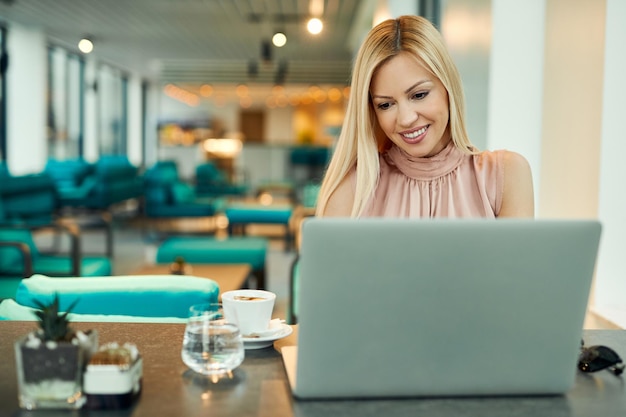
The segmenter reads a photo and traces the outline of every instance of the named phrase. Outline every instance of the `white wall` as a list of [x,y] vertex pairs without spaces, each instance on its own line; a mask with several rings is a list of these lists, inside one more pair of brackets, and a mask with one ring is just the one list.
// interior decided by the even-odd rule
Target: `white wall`
[[451,54],[460,72],[464,88],[465,96],[468,134],[472,142],[480,149],[487,149],[487,116],[490,66],[489,65],[491,42],[491,0],[441,0],[441,31]]
[[543,110],[540,195],[539,215],[543,217],[592,218],[597,217],[601,137],[605,19],[606,13],[604,0],[547,0],[546,5],[544,56]]
[[536,208],[539,203],[538,193],[541,174],[541,158],[544,48],[545,0],[533,0],[513,2],[509,0],[493,0],[491,13],[492,19],[492,34],[489,77],[487,132],[487,149],[506,149],[518,152],[527,158],[533,174]]
[[[626,222],[626,197],[624,193],[624,178],[626,178],[626,165],[623,160],[626,153],[626,142],[624,134],[624,97],[626,97],[626,56],[624,52],[624,43],[626,39],[626,2],[619,0],[607,0],[605,41],[604,79],[602,109],[602,117],[600,181],[598,203],[598,214],[603,226],[603,234],[598,266],[593,310],[626,328],[626,254],[625,250]],[[587,90],[581,85],[582,91]]]
[[599,218],[603,225],[603,232],[589,309],[622,327],[626,327],[626,280],[622,277],[626,269],[624,251],[626,199],[622,195],[626,167],[622,160],[626,150],[626,142],[623,138],[623,99],[626,95],[626,58],[623,52],[623,45],[626,38],[626,2],[619,0],[539,0],[515,3],[505,0],[494,0],[493,10],[494,24],[489,123],[490,144],[517,150],[529,159],[535,178],[539,217],[578,218]]
[[265,116],[264,137],[268,143],[277,144],[293,144],[296,136],[293,124],[293,115],[294,111],[292,106],[287,106],[282,108],[277,108],[266,110]]
[[9,25],[10,34],[7,38],[7,50],[9,57],[9,65],[7,73],[7,154],[6,158],[11,175],[19,175],[40,172],[44,167],[47,160],[46,119],[46,77],[47,59],[46,40],[44,34],[39,30],[16,25]]

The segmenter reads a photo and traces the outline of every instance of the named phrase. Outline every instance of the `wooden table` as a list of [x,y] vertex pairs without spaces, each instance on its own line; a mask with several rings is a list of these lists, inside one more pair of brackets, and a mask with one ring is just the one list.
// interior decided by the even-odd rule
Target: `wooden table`
[[[0,392],[0,416],[30,416],[141,417],[168,416],[202,417],[206,416],[239,417],[324,417],[334,416],[355,417],[400,417],[421,415],[435,417],[497,417],[514,415],[518,417],[622,417],[626,415],[626,394],[623,380],[606,371],[590,374],[577,373],[575,385],[566,395],[542,397],[448,398],[424,398],[352,400],[317,400],[297,401],[292,397],[280,354],[273,348],[246,351],[243,364],[233,372],[233,379],[213,383],[189,370],[181,360],[180,354],[185,324],[141,323],[74,323],[76,329],[97,329],[101,344],[114,341],[135,343],[144,359],[143,392],[136,405],[127,410],[107,411],[46,411],[28,412],[18,410],[17,385],[13,342],[37,326],[32,322],[0,321]],[[585,331],[583,335],[587,345],[605,344],[613,348],[624,357],[626,352],[626,331],[619,330]]]
[[[209,278],[218,283],[220,290],[220,294],[228,291],[240,289],[244,286],[251,271],[250,265],[246,264],[188,264],[191,268],[189,275],[200,277]],[[170,266],[166,264],[149,264],[134,271],[129,275],[165,275],[170,274]]]

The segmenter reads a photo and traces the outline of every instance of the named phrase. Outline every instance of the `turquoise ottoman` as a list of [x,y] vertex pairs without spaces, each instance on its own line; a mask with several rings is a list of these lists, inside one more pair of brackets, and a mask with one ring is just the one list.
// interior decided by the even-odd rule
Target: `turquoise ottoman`
[[280,205],[271,206],[259,204],[232,204],[225,208],[224,213],[228,220],[228,231],[231,236],[237,232],[244,234],[246,224],[281,224],[285,226],[285,248],[290,249],[293,242],[293,239],[289,225],[289,222],[293,212],[293,207],[289,205]]
[[157,248],[156,263],[163,264],[171,263],[179,256],[189,263],[210,264],[250,264],[252,273],[257,280],[257,288],[264,289],[266,285],[265,281],[266,257],[268,245],[268,239],[260,237],[230,237],[223,239],[213,237],[193,236],[178,236],[168,238]]

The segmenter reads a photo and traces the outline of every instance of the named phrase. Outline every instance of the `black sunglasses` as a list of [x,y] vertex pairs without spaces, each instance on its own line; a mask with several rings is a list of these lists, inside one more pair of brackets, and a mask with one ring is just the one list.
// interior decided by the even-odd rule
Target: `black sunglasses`
[[618,376],[623,373],[625,366],[619,355],[613,350],[605,346],[598,345],[587,347],[584,346],[584,341],[581,341],[581,351],[578,363],[578,369],[584,372],[590,373],[606,369],[610,370],[614,375]]

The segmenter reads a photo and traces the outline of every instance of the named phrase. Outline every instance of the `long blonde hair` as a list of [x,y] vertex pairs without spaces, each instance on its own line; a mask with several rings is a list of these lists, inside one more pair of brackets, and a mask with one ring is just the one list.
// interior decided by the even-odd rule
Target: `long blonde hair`
[[356,186],[351,216],[358,217],[363,211],[367,202],[374,192],[380,172],[379,151],[388,148],[390,141],[379,126],[370,99],[370,86],[373,76],[380,66],[403,51],[411,53],[435,76],[439,79],[447,91],[449,102],[449,125],[453,142],[462,152],[475,153],[476,149],[471,143],[467,134],[465,123],[465,109],[464,96],[460,76],[438,30],[424,17],[408,15],[384,21],[373,28],[368,34],[358,52],[353,66],[350,95],[342,128],[337,144],[320,189],[316,215],[323,215],[329,199],[341,182],[356,165]]

